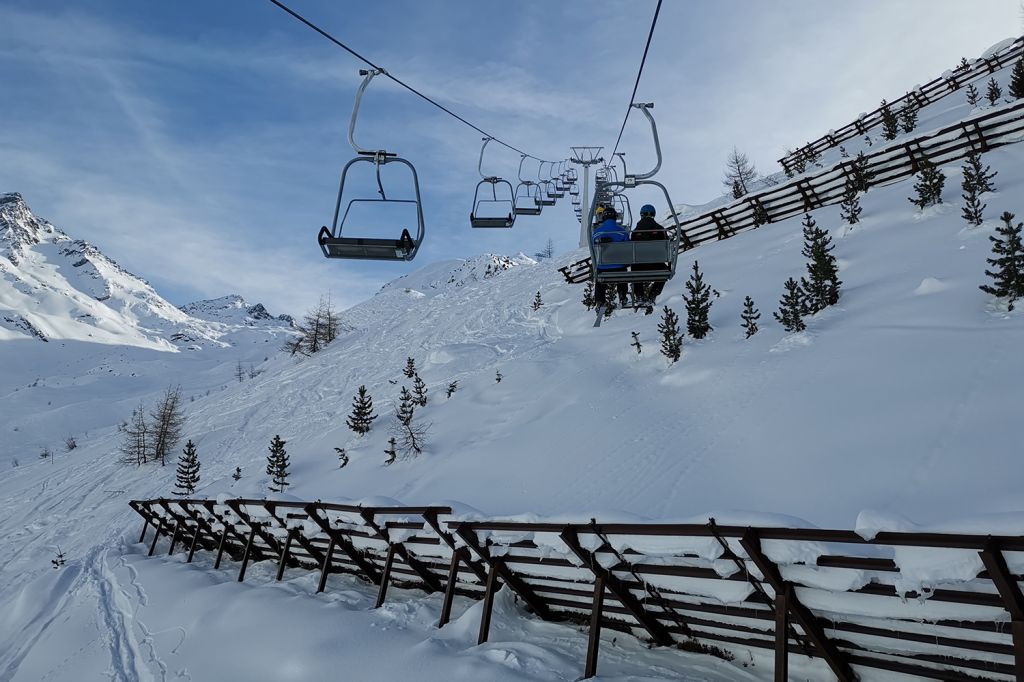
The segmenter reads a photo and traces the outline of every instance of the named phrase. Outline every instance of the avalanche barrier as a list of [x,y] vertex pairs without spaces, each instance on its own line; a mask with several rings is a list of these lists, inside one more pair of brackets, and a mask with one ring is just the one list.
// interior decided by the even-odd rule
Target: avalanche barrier
[[596,675],[601,628],[630,633],[656,646],[674,647],[730,659],[747,649],[774,651],[774,680],[787,681],[790,656],[807,656],[845,682],[885,670],[939,681],[1024,680],[1024,599],[1020,586],[1024,569],[1024,536],[923,532],[878,532],[870,538],[848,530],[719,525],[712,518],[707,524],[613,523],[538,523],[492,520],[459,520],[448,507],[380,507],[310,502],[224,499],[159,499],[129,502],[145,521],[139,543],[154,529],[148,554],[153,555],[162,536],[169,539],[168,555],[180,546],[190,563],[198,550],[216,553],[215,568],[228,556],[237,563],[240,582],[251,562],[276,561],[278,581],[287,567],[319,571],[318,592],[325,590],[330,573],[350,573],[377,587],[377,606],[383,605],[390,585],[444,593],[438,627],[448,623],[455,594],[484,601],[477,643],[488,640],[494,595],[504,584],[539,619],[590,625],[584,677]]
[[[694,217],[683,220],[669,228],[681,230],[680,251],[685,252],[705,242],[721,240],[768,223],[775,222],[819,208],[841,203],[846,186],[854,172],[855,158],[850,158],[824,170],[803,174],[783,183],[747,195],[731,203]],[[921,161],[925,159],[938,166],[961,160],[973,152],[984,152],[1024,140],[1024,99],[1009,104],[993,107],[977,115],[920,136],[899,140],[882,149],[865,155],[869,187],[887,185],[903,180],[919,171]],[[582,283],[593,277],[590,257],[558,269],[569,283]]]

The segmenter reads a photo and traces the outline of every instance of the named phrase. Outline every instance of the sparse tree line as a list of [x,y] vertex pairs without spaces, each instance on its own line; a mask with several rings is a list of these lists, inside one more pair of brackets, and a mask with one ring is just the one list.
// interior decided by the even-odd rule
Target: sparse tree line
[[338,337],[340,328],[340,317],[329,296],[320,297],[318,305],[308,312],[297,326],[297,335],[286,343],[285,348],[291,355],[311,355],[324,349]]
[[151,410],[147,411],[146,406],[142,403],[134,410],[130,419],[119,426],[122,436],[122,441],[120,445],[121,461],[139,466],[151,462],[158,462],[162,465],[166,465],[166,460],[181,439],[186,421],[180,387],[169,387]]

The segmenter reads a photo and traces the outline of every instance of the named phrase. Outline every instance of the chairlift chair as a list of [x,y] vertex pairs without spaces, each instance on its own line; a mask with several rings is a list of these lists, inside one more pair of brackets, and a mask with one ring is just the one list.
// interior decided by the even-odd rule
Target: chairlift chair
[[[359,70],[364,78],[357,91],[349,126],[348,141],[358,155],[344,166],[341,176],[332,225],[330,229],[323,225],[318,235],[318,242],[326,258],[399,261],[409,261],[414,258],[424,238],[425,224],[417,172],[413,164],[395,154],[382,150],[371,151],[358,147],[353,138],[355,126],[362,97],[371,80],[376,76],[385,72],[381,69]],[[407,204],[415,207],[416,217],[415,235],[411,234],[408,228],[403,228],[398,239],[349,236],[345,231],[353,205],[362,204]],[[379,198],[354,198],[349,200],[342,215],[341,208],[350,169],[361,163],[370,163],[374,166]],[[381,166],[396,163],[407,167],[411,175],[414,199],[392,199],[386,195],[381,177]]]
[[[665,228],[670,238],[662,240],[593,243],[594,224],[590,226],[591,232],[590,247],[594,265],[593,273],[594,283],[643,282],[667,281],[674,277],[682,232],[678,215],[667,189],[663,184],[652,179],[661,167],[662,159],[659,138],[655,122],[649,110],[654,104],[634,104],[646,117],[650,123],[658,161],[653,169],[645,174],[628,175],[621,180],[607,181],[598,186],[589,213],[594,216],[599,196],[612,194],[612,199],[622,198],[628,208],[628,201],[621,192],[643,185],[659,188],[672,214],[673,225]],[[658,269],[631,271],[633,265],[662,265]],[[600,270],[601,265],[627,266],[624,270]]]
[[513,208],[513,213],[517,216],[521,215],[534,216],[541,214],[543,204],[539,200],[539,186],[531,180],[522,179],[522,166],[527,156],[522,154],[520,163],[518,176],[520,181],[515,190]]
[[541,171],[545,163],[554,163],[541,161],[538,167],[538,181],[537,183],[540,188],[539,196],[541,205],[546,206],[555,205],[557,199],[564,195],[558,194],[554,184],[550,179],[543,179]]
[[[499,177],[485,175],[482,170],[482,162],[485,148],[492,138],[484,137],[478,164],[478,171],[482,178],[478,183],[474,195],[473,209],[470,215],[470,220],[472,228],[509,228],[513,226],[515,221],[515,192],[510,182]],[[496,208],[496,207],[507,208],[507,213],[503,215],[495,215],[496,211],[484,211],[487,215],[481,215],[481,209]],[[481,189],[489,186],[492,199],[486,199],[486,192],[481,198]],[[499,187],[503,190],[501,200],[497,196]]]

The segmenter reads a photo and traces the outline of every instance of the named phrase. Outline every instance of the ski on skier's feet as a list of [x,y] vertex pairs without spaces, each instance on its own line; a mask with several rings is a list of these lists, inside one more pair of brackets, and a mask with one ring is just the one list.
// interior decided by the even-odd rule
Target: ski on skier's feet
[[606,306],[598,306],[596,309],[596,318],[595,322],[593,326],[596,328],[600,327],[603,320],[605,316],[605,312]]

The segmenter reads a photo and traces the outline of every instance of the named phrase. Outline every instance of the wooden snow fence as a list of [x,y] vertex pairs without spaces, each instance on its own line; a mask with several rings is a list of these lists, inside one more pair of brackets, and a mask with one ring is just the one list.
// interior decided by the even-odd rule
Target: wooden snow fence
[[[707,242],[722,240],[767,223],[776,222],[819,208],[840,203],[853,170],[855,158],[844,160],[830,168],[802,175],[785,182],[745,196],[731,203],[668,227],[683,230],[679,251],[684,252]],[[921,136],[901,140],[865,156],[869,187],[887,185],[906,179],[919,171],[921,162],[925,159],[938,166],[961,160],[973,152],[981,152],[1024,141],[1024,99],[1011,104],[994,107],[974,116]],[[569,283],[582,283],[592,278],[592,265],[589,257],[559,269]]]
[[319,571],[318,591],[325,590],[330,573],[352,574],[377,587],[377,607],[384,603],[389,585],[443,593],[438,627],[448,623],[455,594],[484,601],[478,643],[487,642],[495,593],[503,584],[538,618],[590,626],[584,677],[595,676],[602,628],[633,634],[653,646],[672,647],[728,659],[761,649],[774,656],[774,680],[785,681],[792,657],[808,657],[843,681],[874,677],[882,670],[939,680],[1024,680],[1024,599],[1020,586],[1024,569],[1024,536],[882,531],[869,540],[852,531],[696,524],[532,523],[509,521],[459,521],[447,507],[368,507],[326,503],[243,499],[156,499],[129,503],[144,519],[141,543],[151,527],[150,556],[166,538],[169,555],[182,550],[190,563],[197,551],[215,553],[215,569],[228,557],[237,564],[240,582],[250,562],[275,561],[279,581],[287,567]]
[[[946,97],[969,83],[990,76],[1021,58],[1024,53],[1024,35],[1005,47],[986,57],[976,60],[966,69],[955,69],[921,86],[890,103],[888,108],[896,114],[908,107],[917,110]],[[871,130],[882,125],[882,106],[837,130],[832,131],[783,157],[779,162],[788,173],[795,172],[800,166],[814,161],[824,152],[837,147],[847,140],[865,135]]]

